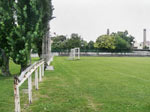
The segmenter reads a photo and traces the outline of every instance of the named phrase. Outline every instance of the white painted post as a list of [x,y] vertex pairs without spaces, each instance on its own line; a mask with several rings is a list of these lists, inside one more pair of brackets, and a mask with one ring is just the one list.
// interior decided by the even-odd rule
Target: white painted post
[[44,76],[44,62],[42,65],[42,76]]
[[74,52],[72,48],[71,51],[71,58],[73,61],[74,55],[73,54]]
[[35,89],[38,90],[39,89],[38,86],[38,69],[36,69],[35,72]]
[[51,57],[52,59],[53,62],[53,56]]
[[76,54],[75,50],[76,51],[74,48],[74,60],[75,58]]
[[80,48],[78,48],[78,59],[80,59]]
[[[32,74],[35,70],[35,88],[36,90],[40,89],[38,87],[38,80],[39,80],[38,78],[40,77],[41,82],[42,80],[42,76],[44,76],[44,62],[42,61],[38,61],[40,62],[36,63],[32,66],[28,68],[26,69],[28,70],[23,71],[19,77],[15,77],[14,80],[14,89],[15,105],[15,112],[20,112],[21,110],[20,103],[20,99],[19,88],[23,83],[24,81],[28,79],[28,90],[29,104],[33,103],[32,102]],[[39,73],[38,72],[38,66],[39,68]],[[38,73],[39,75],[38,77]],[[39,65],[36,65],[37,64]]]
[[18,84],[18,82],[15,78],[14,88],[15,102],[15,112],[20,112],[20,101],[19,88],[17,84]]
[[30,75],[28,79],[28,92],[29,100],[29,104],[33,103],[32,102],[32,76]]
[[42,79],[41,68],[41,64],[39,67],[39,80],[41,83]]

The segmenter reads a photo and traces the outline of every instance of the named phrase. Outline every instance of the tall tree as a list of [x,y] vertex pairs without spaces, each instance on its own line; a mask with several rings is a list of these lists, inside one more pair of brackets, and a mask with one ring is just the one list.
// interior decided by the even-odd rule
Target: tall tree
[[[50,36],[49,38],[50,34],[49,36],[50,28],[50,22],[54,17],[53,18],[53,13],[54,7],[53,9],[52,1],[50,0],[38,0],[39,14],[40,12],[41,18],[40,16],[39,26],[38,35],[35,39],[35,41],[34,41],[36,46],[37,46],[39,56],[41,56],[42,53],[46,52],[46,47],[49,47],[47,46],[44,45],[47,43],[47,41],[50,41]],[[42,42],[44,43],[45,41],[45,43],[43,46],[44,47],[43,51],[42,51]]]
[[22,71],[28,66],[31,64],[30,61],[30,54],[32,46],[33,39],[37,36],[36,28],[38,23],[39,19],[37,19],[37,16],[39,16],[39,14],[37,10],[37,1],[35,0],[18,0],[18,2],[14,4],[15,12],[16,12],[17,20],[18,25],[15,25],[13,31],[13,35],[12,40],[14,40],[11,44],[12,51],[11,56],[13,60],[16,64],[20,64],[21,66],[21,71]]
[[9,1],[3,0],[1,0],[0,3],[0,66],[2,73],[2,75],[8,76],[10,75],[9,68],[9,59],[11,50],[11,46],[10,42],[12,41],[11,37],[12,38],[11,32],[13,28],[14,24],[14,20],[13,5],[14,1],[10,0]]

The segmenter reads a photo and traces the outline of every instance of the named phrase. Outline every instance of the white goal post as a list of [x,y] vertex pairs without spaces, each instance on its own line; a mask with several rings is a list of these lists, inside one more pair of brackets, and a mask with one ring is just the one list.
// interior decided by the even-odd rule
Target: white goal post
[[69,59],[73,60],[78,59],[80,59],[80,48],[73,48],[75,49],[71,49]]

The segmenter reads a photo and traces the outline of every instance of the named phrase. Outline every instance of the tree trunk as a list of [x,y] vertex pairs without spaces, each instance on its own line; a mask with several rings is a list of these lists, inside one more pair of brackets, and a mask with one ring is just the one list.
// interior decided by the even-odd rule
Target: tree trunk
[[49,25],[48,23],[47,29],[48,27],[46,34],[43,38],[42,43],[42,58],[44,59],[45,63],[45,67],[49,66],[47,64],[48,60],[49,61],[51,54],[51,46],[50,33],[49,28],[50,30]]
[[24,71],[28,66],[22,65],[21,66],[20,73]]
[[32,62],[32,57],[31,56],[32,52],[32,48],[30,51],[30,57],[29,55],[30,61],[29,63],[31,66]]
[[42,58],[42,53],[40,52],[38,52],[38,55],[41,60]]
[[7,54],[2,50],[2,64],[1,71],[3,76],[10,76],[11,75],[9,69],[9,57],[5,55]]
[[31,65],[31,60],[30,55],[31,57],[30,51],[27,53],[29,53],[27,57],[27,61],[23,63],[21,63],[20,75],[21,73],[22,72]]

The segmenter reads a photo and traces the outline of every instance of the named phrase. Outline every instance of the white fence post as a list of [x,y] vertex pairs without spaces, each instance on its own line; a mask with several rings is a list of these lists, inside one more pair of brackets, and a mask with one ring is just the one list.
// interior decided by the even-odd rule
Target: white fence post
[[29,76],[28,81],[28,92],[29,100],[29,104],[33,103],[32,102],[32,76]]
[[42,65],[42,76],[44,76],[44,62]]
[[19,92],[18,81],[19,80],[15,79],[14,84],[14,88],[15,102],[15,112],[20,112],[20,97]]
[[74,48],[74,60],[75,58],[76,54],[75,50],[76,51]]
[[35,89],[38,90],[39,89],[38,86],[38,67],[35,71]]
[[38,90],[39,88],[39,84],[38,86],[39,81],[42,81],[42,76],[44,76],[44,62],[45,61],[41,60],[37,62],[36,62],[25,70],[23,71],[19,77],[14,77],[14,89],[15,105],[15,112],[21,112],[20,101],[19,87],[28,79],[28,92],[29,104],[33,103],[32,102],[32,75],[35,71],[35,89]]
[[80,59],[80,48],[78,48],[78,59]]
[[42,79],[41,70],[41,64],[39,67],[39,80],[41,83]]

